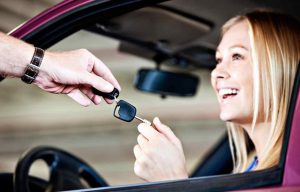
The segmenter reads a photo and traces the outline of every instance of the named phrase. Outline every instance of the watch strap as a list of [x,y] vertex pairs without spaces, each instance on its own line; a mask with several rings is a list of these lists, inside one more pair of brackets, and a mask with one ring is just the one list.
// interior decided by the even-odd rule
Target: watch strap
[[32,58],[30,64],[27,65],[24,75],[21,78],[22,81],[28,84],[30,84],[34,81],[37,76],[39,72],[39,68],[42,62],[44,55],[44,50],[40,48],[36,47],[35,46],[35,50]]

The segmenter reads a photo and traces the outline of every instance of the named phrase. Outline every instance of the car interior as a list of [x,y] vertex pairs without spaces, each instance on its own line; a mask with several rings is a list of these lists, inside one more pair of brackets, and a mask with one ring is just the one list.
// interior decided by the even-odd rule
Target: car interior
[[[280,163],[277,167],[259,171],[237,174],[230,174],[233,166],[225,124],[218,119],[218,107],[210,85],[210,71],[215,67],[215,52],[219,39],[219,32],[223,23],[233,16],[258,7],[273,8],[290,14],[300,19],[299,9],[300,5],[298,1],[285,2],[278,0],[268,1],[246,0],[207,1],[201,0],[143,1],[94,1],[59,16],[40,26],[21,38],[26,41],[42,48],[54,51],[86,47],[91,49],[94,54],[105,60],[109,57],[107,64],[125,88],[119,96],[137,107],[138,114],[150,120],[157,115],[163,118],[174,127],[179,138],[183,138],[183,145],[186,146],[190,175],[190,179],[147,183],[135,180],[128,183],[114,183],[106,176],[104,167],[115,161],[119,156],[112,156],[103,167],[94,168],[94,162],[102,163],[99,159],[93,158],[92,154],[97,153],[104,157],[110,157],[108,148],[114,145],[118,148],[128,145],[129,150],[122,150],[115,152],[127,156],[137,136],[133,129],[137,126],[138,122],[131,124],[115,119],[112,114],[112,107],[106,106],[96,107],[89,110],[76,108],[71,104],[67,104],[57,110],[59,114],[50,118],[52,127],[63,124],[61,129],[69,130],[56,133],[54,141],[45,140],[26,144],[27,150],[22,151],[13,171],[0,173],[0,188],[6,191],[24,192],[35,191],[60,191],[86,189],[83,191],[200,191],[219,191],[238,190],[277,185],[281,185],[285,159],[293,116],[297,101],[298,95],[300,75],[298,69],[291,101]],[[30,174],[32,167],[37,161],[43,161],[49,170],[47,179]],[[76,151],[74,145],[69,144],[67,135],[73,127],[86,127],[77,133],[86,135],[85,140],[74,134],[70,140],[77,140],[76,146],[81,147],[83,152]],[[65,100],[54,102],[57,97],[42,97],[50,100],[48,105],[53,107],[63,104]],[[98,140],[102,139],[111,145],[105,144],[88,149]],[[40,126],[48,119],[43,117],[39,122],[32,122]],[[126,138],[115,142],[109,139],[118,136]],[[42,108],[45,115],[52,114],[51,110]],[[114,134],[108,134],[101,132],[112,128]],[[108,53],[102,44],[108,44],[108,50],[115,50]],[[120,180],[126,181],[126,177],[120,175]],[[64,116],[65,120],[60,120],[57,116]],[[128,167],[133,166],[133,160],[130,156],[131,163]],[[30,128],[31,124],[21,126]],[[192,136],[185,135],[190,131]],[[89,149],[91,156],[86,155]],[[79,124],[85,121],[89,124]],[[126,168],[124,172],[131,171]],[[63,134],[61,140],[59,134]],[[102,131],[100,127],[105,127]],[[112,127],[121,127],[116,129]]]

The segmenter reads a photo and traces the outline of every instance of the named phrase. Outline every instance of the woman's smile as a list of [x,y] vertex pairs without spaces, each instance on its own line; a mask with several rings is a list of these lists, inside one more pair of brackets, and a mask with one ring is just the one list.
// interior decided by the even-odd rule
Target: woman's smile
[[222,88],[218,89],[218,91],[219,97],[223,99],[224,100],[234,97],[237,95],[238,95],[239,90],[234,88]]

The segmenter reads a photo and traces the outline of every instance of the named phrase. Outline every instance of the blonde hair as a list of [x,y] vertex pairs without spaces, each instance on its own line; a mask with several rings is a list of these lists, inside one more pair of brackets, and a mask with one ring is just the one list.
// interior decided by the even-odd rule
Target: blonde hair
[[[222,28],[222,35],[228,31],[230,27],[245,20],[248,24],[251,49],[251,57],[253,69],[253,111],[252,132],[255,127],[257,121],[262,119],[266,122],[271,122],[269,134],[266,139],[265,147],[256,169],[265,169],[276,165],[279,161],[287,113],[296,70],[300,59],[300,25],[298,21],[290,16],[268,10],[255,10],[244,15],[236,16],[225,23]],[[249,155],[249,151],[247,151],[247,143],[248,137],[244,129],[235,123],[227,123],[231,151],[234,162],[234,168],[233,172],[241,172],[245,170],[248,165]]]

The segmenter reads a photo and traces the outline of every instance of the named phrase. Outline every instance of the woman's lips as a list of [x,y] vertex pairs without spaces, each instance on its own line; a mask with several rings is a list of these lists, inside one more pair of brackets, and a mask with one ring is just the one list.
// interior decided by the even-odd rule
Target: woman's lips
[[239,92],[239,90],[235,88],[220,88],[219,90],[218,88],[218,93],[221,98],[224,99],[230,98],[236,96]]

